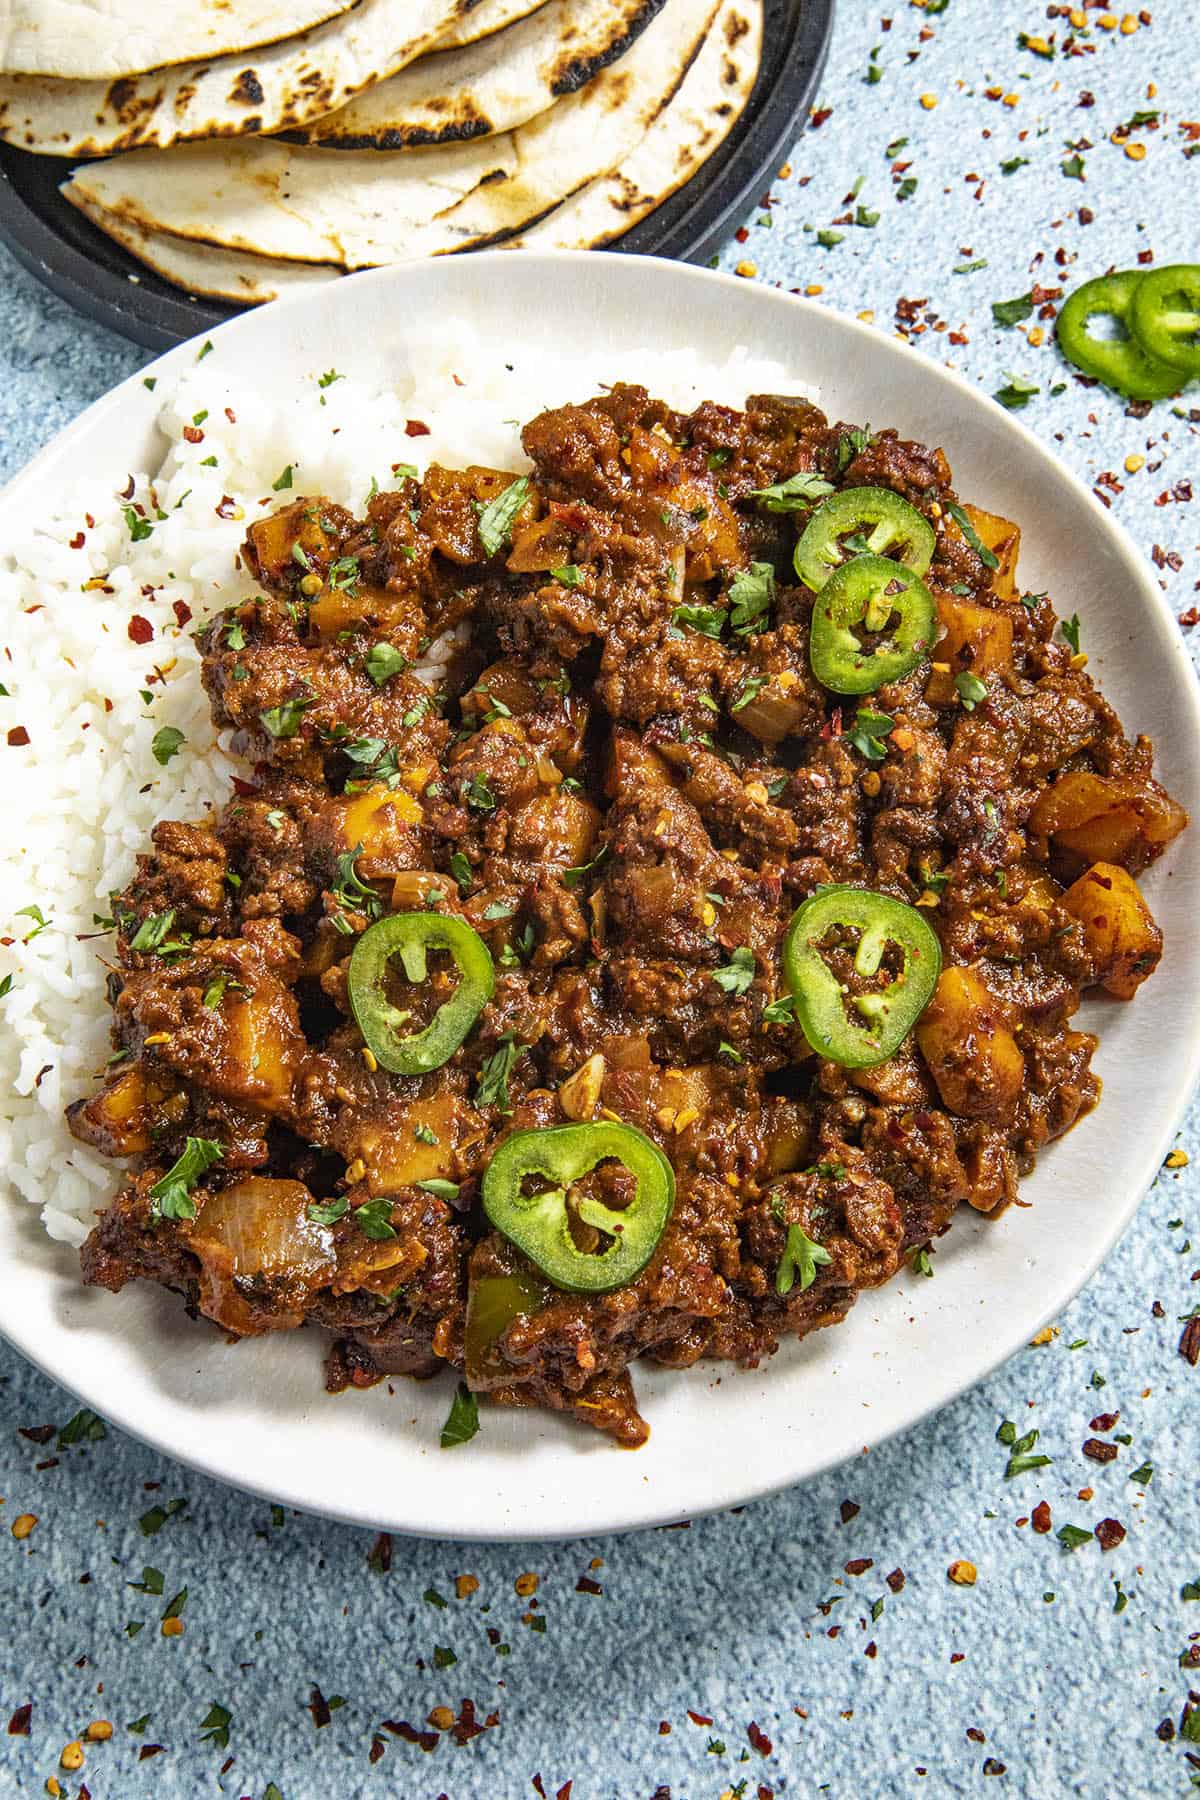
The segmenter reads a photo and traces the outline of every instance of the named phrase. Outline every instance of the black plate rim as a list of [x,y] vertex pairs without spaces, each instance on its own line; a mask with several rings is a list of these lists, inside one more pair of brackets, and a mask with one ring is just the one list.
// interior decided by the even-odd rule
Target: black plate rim
[[[688,261],[706,258],[773,180],[780,159],[801,132],[812,96],[825,68],[836,0],[764,0],[762,60],[751,100],[727,141],[687,184],[607,248]],[[72,165],[72,160],[42,157],[0,143],[0,239],[37,280],[78,311],[148,349],[160,352],[223,323],[245,308],[187,294],[140,265],[60,196],[56,186]],[[30,195],[43,191],[40,206]]]

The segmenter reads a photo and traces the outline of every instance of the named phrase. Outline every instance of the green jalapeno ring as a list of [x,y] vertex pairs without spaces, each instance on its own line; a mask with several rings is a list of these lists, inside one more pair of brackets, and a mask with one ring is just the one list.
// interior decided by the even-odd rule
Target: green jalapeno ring
[[[624,1123],[602,1121],[515,1132],[498,1145],[480,1183],[483,1208],[492,1225],[513,1243],[556,1288],[575,1293],[604,1293],[630,1283],[650,1261],[671,1215],[675,1194],[674,1170],[663,1152],[643,1133]],[[607,1158],[618,1161],[637,1179],[634,1197],[625,1209],[615,1212],[596,1200],[584,1199],[577,1206],[578,1218],[612,1238],[609,1246],[591,1255],[579,1249],[571,1235],[567,1204],[569,1188]],[[557,1185],[533,1196],[522,1193],[524,1179],[537,1174]]]
[[[366,1043],[379,1064],[391,1073],[407,1075],[424,1074],[443,1065],[456,1052],[494,992],[495,978],[492,958],[482,938],[462,919],[431,912],[393,914],[371,925],[360,937],[350,958],[347,986],[351,1010]],[[410,1015],[393,1006],[387,995],[386,981],[389,962],[398,956],[410,982],[423,982],[428,975],[427,952],[431,949],[447,950],[458,969],[461,980],[451,997],[439,1007],[429,1025],[419,1032],[404,1036],[400,1029]]]
[[[920,576],[888,558],[863,555],[843,564],[817,594],[810,621],[809,658],[816,679],[831,692],[849,695],[864,694],[910,673],[929,653],[936,635],[936,606],[932,595]],[[885,642],[870,650],[862,645],[852,628],[859,624],[871,631],[883,631],[893,613],[899,613],[899,622]]]
[[866,486],[842,489],[821,502],[797,542],[793,560],[797,575],[812,591],[819,591],[842,562],[840,539],[847,534],[865,531],[867,550],[873,556],[889,555],[894,546],[899,552],[891,558],[923,577],[930,565],[936,544],[935,532],[926,517],[890,489]]
[[1130,324],[1139,345],[1147,354],[1176,372],[1184,380],[1200,375],[1200,264],[1178,264],[1165,266],[1141,274],[1134,289],[1131,303]]
[[[813,1051],[846,1068],[872,1067],[894,1055],[931,998],[942,967],[939,939],[922,915],[904,902],[872,890],[839,884],[818,889],[793,915],[783,943],[783,968],[795,1005],[796,1017]],[[831,927],[855,928],[860,934],[854,957],[855,972],[867,979],[877,974],[889,943],[903,953],[903,972],[885,988],[851,997],[851,1005],[864,1017],[861,1028],[850,1018],[845,990],[823,955],[821,945]]]
[[[1133,300],[1143,276],[1139,271],[1126,270],[1097,278],[1076,289],[1063,304],[1056,323],[1056,338],[1065,357],[1084,374],[1096,378],[1129,399],[1154,401],[1175,393],[1183,383],[1179,372],[1146,351],[1131,331]],[[1101,339],[1088,332],[1089,321],[1099,316],[1113,317],[1127,334],[1121,338]]]

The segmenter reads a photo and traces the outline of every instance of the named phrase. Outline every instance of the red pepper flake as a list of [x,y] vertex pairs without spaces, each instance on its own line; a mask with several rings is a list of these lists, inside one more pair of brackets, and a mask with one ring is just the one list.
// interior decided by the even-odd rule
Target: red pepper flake
[[432,1731],[420,1731],[407,1721],[385,1720],[381,1721],[381,1728],[411,1744],[418,1745],[425,1753],[433,1752],[439,1740],[437,1733]]
[[1089,1423],[1089,1429],[1094,1432],[1111,1432],[1120,1419],[1120,1411],[1109,1413],[1104,1413],[1094,1416]]
[[1178,616],[1178,623],[1184,627],[1192,627],[1200,622],[1200,609],[1194,606]]
[[408,419],[405,428],[406,436],[413,438],[430,435],[430,427],[424,421],[415,419]]
[[128,625],[128,638],[136,644],[141,645],[149,643],[154,638],[154,628],[151,622],[141,615],[135,614],[130,619]]
[[982,1771],[985,1775],[994,1776],[1000,1776],[1006,1773],[1006,1764],[990,1756],[982,1765]]
[[861,1509],[859,1505],[851,1500],[845,1498],[840,1504],[839,1510],[841,1522],[844,1525],[852,1521],[859,1513]]
[[18,1428],[20,1435],[30,1441],[42,1445],[46,1444],[55,1434],[56,1428],[52,1423],[38,1426]]
[[747,1730],[747,1736],[752,1748],[765,1758],[773,1753],[773,1745],[771,1740],[761,1729],[753,1719],[749,1724]]
[[1031,1517],[1031,1521],[1034,1532],[1043,1535],[1048,1534],[1052,1528],[1052,1518],[1051,1509],[1047,1501],[1042,1500],[1034,1508]]
[[384,1756],[386,1747],[383,1740],[377,1735],[373,1737],[368,1754],[369,1763],[374,1765]]
[[369,1568],[382,1574],[390,1571],[392,1564],[392,1538],[390,1533],[380,1532],[367,1558]]
[[855,1558],[847,1562],[844,1566],[845,1573],[854,1576],[861,1575],[874,1566],[872,1558]]
[[815,130],[820,128],[832,114],[833,107],[813,109],[810,115],[810,128]]
[[236,424],[237,420],[234,411],[227,405],[224,409],[225,416],[231,424]]
[[193,617],[192,611],[186,602],[176,599],[173,603],[173,610],[177,623],[182,629]]
[[871,1659],[875,1659],[877,1655],[877,1647],[876,1642],[872,1641],[867,1644],[864,1651],[864,1655]]
[[687,1709],[687,1715],[691,1722],[698,1727],[711,1727],[715,1721],[711,1716],[700,1714],[690,1709]]
[[898,1594],[904,1589],[906,1580],[904,1572],[898,1567],[885,1577],[887,1585],[892,1592]]
[[259,790],[255,784],[247,782],[240,777],[234,776],[231,781],[235,791],[240,797],[249,797],[257,795]]
[[590,1577],[582,1576],[577,1580],[575,1591],[581,1593],[599,1596],[603,1594],[603,1586]]
[[10,1719],[8,1726],[8,1734],[12,1736],[26,1736],[30,1735],[32,1709],[32,1703],[24,1703],[15,1710]]
[[760,1784],[757,1788],[757,1800],[775,1800],[775,1790],[765,1784]]
[[1200,1365],[1200,1315],[1189,1319],[1186,1323],[1178,1345],[1179,1354],[1193,1367]]
[[314,1684],[312,1688],[308,1705],[315,1727],[319,1729],[328,1725],[331,1721],[332,1714],[328,1703],[318,1686]]
[[986,1737],[983,1731],[976,1727],[968,1727],[965,1734],[969,1740],[981,1744],[986,1742]]
[[658,1728],[658,1732],[660,1736],[666,1736],[671,1734],[672,1727],[669,1721],[665,1720],[660,1720]]
[[82,548],[85,542],[85,533],[80,529],[69,542],[70,549],[78,549]]
[[1127,1535],[1125,1527],[1115,1519],[1109,1518],[1100,1521],[1095,1528],[1095,1536],[1103,1551],[1114,1549],[1122,1543]]
[[217,516],[225,520],[234,519],[237,515],[237,506],[233,496],[224,493],[220,502],[214,509]]
[[1082,1449],[1084,1455],[1099,1463],[1106,1463],[1114,1461],[1118,1457],[1119,1449],[1118,1445],[1106,1443],[1098,1438],[1092,1437],[1083,1442]]
[[198,444],[204,441],[204,431],[194,426],[184,426],[182,434],[185,440],[193,444]]
[[[135,490],[134,478],[131,473],[127,478],[126,486],[121,490],[119,490],[117,497],[124,500],[131,500]],[[89,519],[89,526],[92,521]]]
[[166,1746],[156,1743],[142,1746],[139,1751],[138,1761],[146,1761],[164,1752]]
[[951,1665],[961,1663],[965,1658],[965,1653],[952,1653],[949,1659]]
[[10,728],[7,734],[7,743],[13,747],[23,747],[30,743],[29,732],[22,726]]
[[573,1783],[573,1779],[568,1779],[556,1793],[555,1800],[570,1800]]

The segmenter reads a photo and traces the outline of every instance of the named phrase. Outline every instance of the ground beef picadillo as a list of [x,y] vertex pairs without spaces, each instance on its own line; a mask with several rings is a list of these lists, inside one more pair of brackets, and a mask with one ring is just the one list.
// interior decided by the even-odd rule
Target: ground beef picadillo
[[[361,519],[318,497],[300,498],[251,526],[243,553],[262,595],[213,619],[201,633],[207,695],[246,766],[219,818],[161,824],[115,908],[119,965],[110,977],[117,1059],[102,1090],[69,1109],[75,1135],[130,1167],[82,1250],[85,1279],[116,1290],[134,1276],[165,1283],[226,1331],[247,1335],[314,1324],[330,1335],[330,1389],[452,1367],[499,1403],[565,1410],[632,1447],[645,1440],[628,1369],[638,1356],[680,1369],[710,1357],[752,1366],[788,1338],[831,1323],[946,1227],[961,1202],[991,1214],[1011,1201],[1038,1151],[1095,1104],[1094,1039],[1071,1025],[1083,990],[1097,985],[1126,1000],[1157,963],[1162,940],[1132,880],[1187,822],[1151,775],[1151,745],[1127,739],[1044,596],[1018,593],[1015,525],[957,502],[942,451],[830,422],[808,402],[769,396],[677,414],[639,388],[619,385],[595,400],[542,413],[522,433],[533,474],[496,541],[480,525],[513,474],[434,467],[370,498]],[[495,1148],[511,1131],[592,1119],[624,1120],[660,1145],[676,1171],[675,1209],[648,1265],[627,1285],[593,1296],[555,1290],[483,1216],[478,1182]],[[887,487],[918,508],[937,535],[928,576],[943,633],[913,673],[855,702],[821,689],[807,654],[813,595],[792,573],[792,549],[816,502],[772,513],[752,496],[805,470],[838,487]],[[831,882],[875,889],[918,908],[940,938],[944,972],[921,1022],[890,1061],[855,1070],[818,1056],[782,1005],[781,939],[797,906]],[[426,1076],[394,1076],[376,1064],[349,1009],[346,962],[373,916],[435,910],[466,919],[492,951],[496,989],[459,1051]],[[769,607],[738,628],[729,588],[753,564],[773,568]],[[778,1271],[793,1224],[829,1258],[781,1293]],[[528,1302],[486,1327],[472,1298],[514,1276]],[[164,1204],[161,1184],[191,1139],[211,1147],[180,1179],[184,1205]]]

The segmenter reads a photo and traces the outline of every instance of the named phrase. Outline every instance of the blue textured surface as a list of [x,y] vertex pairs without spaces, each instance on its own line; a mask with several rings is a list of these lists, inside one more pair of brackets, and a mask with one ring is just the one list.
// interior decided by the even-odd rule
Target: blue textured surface
[[[1163,1173],[1122,1244],[1059,1324],[1059,1332],[923,1427],[804,1489],[683,1529],[525,1550],[397,1542],[374,1549],[372,1536],[246,1501],[117,1434],[64,1450],[18,1431],[70,1419],[73,1400],[0,1347],[0,1521],[39,1516],[27,1540],[0,1534],[0,1795],[37,1795],[52,1774],[72,1800],[221,1793],[260,1800],[273,1781],[284,1799],[500,1800],[543,1793],[582,1800],[715,1800],[720,1796],[976,1794],[1134,1798],[1187,1792],[1200,1750],[1177,1735],[1189,1684],[1200,1690],[1200,1610],[1180,1590],[1199,1579],[1197,1371],[1177,1354],[1181,1318],[1200,1300],[1200,1210],[1193,1167]],[[860,0],[844,0],[819,107],[833,109],[796,149],[771,205],[722,265],[810,293],[892,331],[901,299],[915,345],[995,389],[1008,370],[1040,386],[1023,416],[1104,494],[1150,555],[1178,614],[1200,602],[1197,515],[1180,484],[1198,478],[1196,423],[1162,406],[1140,421],[1102,390],[1077,386],[1048,343],[993,325],[989,303],[1154,256],[1159,263],[1195,253],[1200,162],[1184,158],[1196,112],[1193,6],[1167,0],[1126,34],[1093,8],[1077,56],[1062,53],[1072,26],[1030,3],[954,0],[940,15],[896,3],[889,28]],[[142,360],[140,353],[72,315],[0,255],[0,473],[14,471],[56,428]],[[384,1726],[463,1706],[499,1720],[465,1747],[431,1729],[429,1751]],[[1129,1536],[1106,1554],[1093,1539],[1071,1552],[1027,1521],[1044,1499],[1058,1528],[1118,1519]],[[1038,1431],[1051,1465],[1006,1481],[1001,1420]],[[1081,1454],[1093,1414],[1119,1411],[1120,1455],[1102,1467]],[[99,1718],[116,1728],[73,1776],[58,1768],[61,1748]],[[141,1535],[138,1516],[178,1495],[189,1501],[153,1537]],[[201,1738],[201,1723],[215,1701],[231,1711],[228,1747]],[[1118,124],[1156,108],[1160,119],[1133,132],[1141,160],[1110,140]],[[184,1635],[164,1639],[159,1619],[185,1586]],[[1056,34],[1053,60],[1018,46],[1018,32]],[[29,1735],[3,1735],[9,1713],[31,1701]],[[974,1588],[946,1580],[955,1557],[978,1565]],[[345,1701],[318,1727],[312,1689]],[[538,1574],[537,1607],[513,1590],[524,1571]],[[146,1564],[161,1574],[161,1596],[136,1590]],[[834,223],[861,203],[876,226]],[[454,1577],[470,1574],[479,1588],[459,1600]],[[883,78],[865,80],[873,45]],[[1062,172],[1077,153],[1085,180]]]

